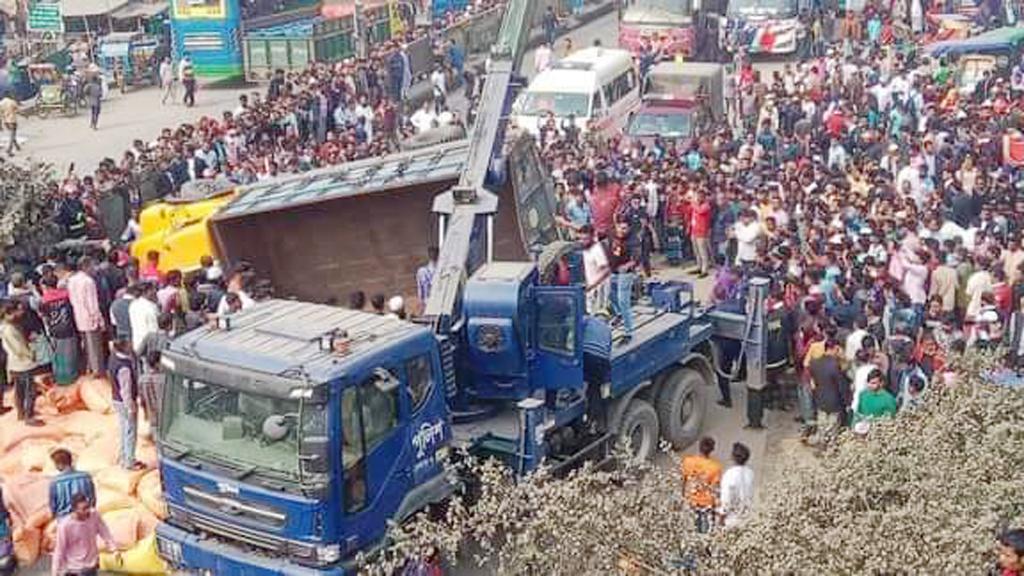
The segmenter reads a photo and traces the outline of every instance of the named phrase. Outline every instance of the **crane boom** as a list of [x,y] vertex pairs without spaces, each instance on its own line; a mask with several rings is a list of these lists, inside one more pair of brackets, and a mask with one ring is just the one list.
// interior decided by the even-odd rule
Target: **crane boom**
[[461,293],[466,277],[489,257],[493,246],[493,216],[497,210],[497,196],[484,187],[494,159],[500,155],[509,108],[515,95],[516,77],[528,39],[535,0],[508,0],[497,40],[491,51],[489,66],[477,109],[476,119],[470,137],[470,152],[456,187],[434,199],[434,212],[440,214],[444,240],[440,252],[430,294],[423,315],[432,320],[435,331],[441,334],[449,333],[457,319]]

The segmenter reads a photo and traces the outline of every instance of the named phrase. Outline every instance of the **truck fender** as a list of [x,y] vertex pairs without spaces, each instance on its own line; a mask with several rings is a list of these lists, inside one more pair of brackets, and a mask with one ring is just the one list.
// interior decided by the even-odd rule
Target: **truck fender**
[[652,389],[652,381],[648,380],[643,382],[625,394],[613,400],[610,405],[607,412],[607,432],[614,433],[617,431],[627,407],[632,399],[637,396],[640,392]]
[[409,491],[403,499],[394,516],[396,521],[402,522],[415,513],[425,509],[430,505],[440,503],[448,499],[460,486],[460,481],[448,472],[442,472]]
[[[704,379],[705,385],[713,385],[716,381],[716,375],[712,361],[706,354],[699,352],[692,352],[678,362],[678,365],[691,368],[700,372]],[[659,386],[663,377],[672,371],[667,369],[658,377]]]

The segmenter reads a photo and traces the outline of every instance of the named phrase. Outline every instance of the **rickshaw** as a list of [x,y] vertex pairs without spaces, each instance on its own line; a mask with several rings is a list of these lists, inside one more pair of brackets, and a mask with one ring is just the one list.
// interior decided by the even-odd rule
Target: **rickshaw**
[[99,59],[103,72],[123,94],[129,86],[157,83],[155,63],[159,46],[157,39],[138,33],[110,33],[102,39],[100,44]]
[[36,99],[36,112],[41,118],[45,118],[51,111],[58,111],[68,116],[72,116],[78,114],[78,99],[73,90],[67,89],[66,83],[55,65],[50,63],[30,64],[28,69],[31,80],[38,88],[38,93]]

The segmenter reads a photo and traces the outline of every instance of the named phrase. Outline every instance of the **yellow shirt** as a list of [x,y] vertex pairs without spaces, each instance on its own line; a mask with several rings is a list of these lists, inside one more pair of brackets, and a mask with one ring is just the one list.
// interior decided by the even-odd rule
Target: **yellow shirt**
[[820,340],[811,343],[808,346],[804,361],[804,368],[808,368],[812,361],[825,355],[825,340]]
[[719,489],[723,470],[721,464],[715,459],[698,455],[683,456],[681,463],[681,470],[684,484],[685,496],[691,507],[698,508],[713,508],[717,506]]
[[7,97],[0,101],[0,121],[5,125],[15,125],[17,122],[18,103],[13,98]]

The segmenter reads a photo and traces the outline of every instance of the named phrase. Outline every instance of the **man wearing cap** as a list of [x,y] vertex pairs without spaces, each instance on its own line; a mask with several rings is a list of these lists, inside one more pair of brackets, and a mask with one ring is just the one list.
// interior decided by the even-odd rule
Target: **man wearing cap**
[[404,299],[399,295],[395,295],[388,300],[387,307],[388,311],[385,315],[386,317],[403,320],[405,319],[406,315],[404,307]]

